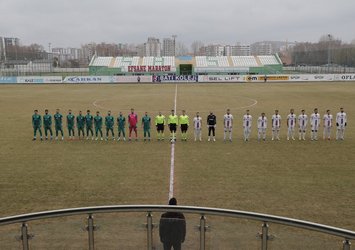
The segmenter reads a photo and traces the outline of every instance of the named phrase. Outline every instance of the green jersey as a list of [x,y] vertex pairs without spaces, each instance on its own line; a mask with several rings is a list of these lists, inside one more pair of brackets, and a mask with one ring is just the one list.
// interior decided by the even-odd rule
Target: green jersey
[[116,118],[118,119],[117,120],[118,128],[122,128],[121,129],[125,127],[125,117],[124,116],[120,116]]
[[165,116],[163,115],[157,115],[155,118],[155,125],[161,124],[165,125]]
[[142,117],[142,122],[144,129],[150,129],[151,119],[148,115],[146,115]]
[[105,126],[108,128],[112,128],[114,125],[114,117],[110,115],[109,115],[105,117]]
[[33,127],[40,127],[41,125],[41,115],[37,114],[33,114],[32,119],[32,123]]
[[169,115],[168,120],[168,124],[178,124],[178,116],[176,115]]
[[54,114],[54,119],[56,128],[57,127],[61,127],[62,125],[62,120],[63,116],[59,113],[55,113],[57,114]]
[[85,121],[86,127],[92,127],[93,121],[93,116],[89,114],[88,113],[85,117]]
[[52,116],[49,114],[45,114],[43,117],[43,123],[45,127],[50,127],[52,124]]
[[179,120],[179,124],[182,125],[184,124],[189,125],[189,117],[186,115],[180,115]]
[[83,128],[85,123],[85,117],[81,115],[79,115],[76,117],[77,127],[79,128]]
[[73,127],[75,122],[75,116],[71,114],[68,114],[67,117],[67,126],[69,127]]
[[94,117],[94,124],[96,128],[101,128],[102,126],[102,117],[98,115]]

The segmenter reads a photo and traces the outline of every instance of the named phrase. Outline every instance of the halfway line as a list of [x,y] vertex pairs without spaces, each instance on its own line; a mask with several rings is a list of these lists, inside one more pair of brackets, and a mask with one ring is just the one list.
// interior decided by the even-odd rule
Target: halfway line
[[[174,167],[175,149],[175,144],[172,140],[171,147],[171,155],[170,172],[170,176],[169,193],[169,201],[174,195]],[[174,106],[174,111],[176,115],[177,99],[177,85],[176,83],[175,89]]]

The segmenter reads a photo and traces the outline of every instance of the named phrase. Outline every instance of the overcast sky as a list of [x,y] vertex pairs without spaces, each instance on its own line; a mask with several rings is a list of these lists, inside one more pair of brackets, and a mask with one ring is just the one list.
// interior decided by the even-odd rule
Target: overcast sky
[[0,0],[0,36],[20,38],[22,44],[39,43],[47,48],[49,42],[54,47],[78,47],[82,44],[92,42],[123,43],[142,43],[150,36],[162,38],[177,34],[177,40],[189,44],[196,40],[202,40],[205,44],[214,43],[229,44],[233,45],[237,42],[248,43],[265,40],[296,41],[309,41],[316,42],[323,34],[330,34],[347,42],[351,42],[355,37],[355,0],[349,0],[247,0],[181,0],[177,1],[169,0],[61,0]]

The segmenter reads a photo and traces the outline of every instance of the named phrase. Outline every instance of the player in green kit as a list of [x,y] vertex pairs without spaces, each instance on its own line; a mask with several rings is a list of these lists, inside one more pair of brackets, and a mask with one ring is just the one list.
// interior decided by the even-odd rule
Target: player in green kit
[[118,132],[118,136],[117,141],[119,141],[121,137],[121,133],[122,134],[124,142],[125,140],[126,142],[125,133],[125,128],[126,122],[125,118],[122,113],[123,112],[120,112],[118,117],[117,118]]
[[84,129],[85,122],[85,118],[82,114],[82,111],[79,111],[79,115],[76,118],[77,127],[79,139],[80,139],[80,135],[82,131],[82,135],[84,139],[85,134]]
[[114,128],[114,118],[115,117],[111,116],[111,111],[108,111],[108,113],[106,117],[105,118],[106,134],[106,140],[105,138],[106,142],[108,139],[109,131],[111,131],[112,136],[112,140],[115,140],[114,131],[113,126]]
[[142,125],[144,133],[144,140],[145,142],[147,138],[146,138],[148,135],[148,140],[149,142],[151,138],[150,137],[151,118],[148,116],[148,112],[145,112],[145,114],[142,118]]
[[91,132],[92,140],[94,139],[93,134],[93,117],[90,113],[90,110],[87,110],[87,115],[86,113],[85,120],[86,130],[87,136],[86,140],[90,139],[89,138],[89,131]]
[[102,126],[103,120],[101,116],[100,117],[100,112],[98,111],[97,110],[96,115],[94,118],[95,131],[96,139],[94,140],[98,140],[98,132],[100,132],[101,138],[102,141],[103,139]]
[[159,113],[155,118],[155,124],[157,131],[157,137],[158,141],[163,140],[164,140],[164,133],[165,121],[165,117],[160,111]]
[[49,113],[48,115],[48,109],[45,110],[45,115],[43,117],[43,123],[44,127],[45,139],[48,140],[48,129],[50,133],[50,140],[54,139],[53,138],[52,125],[52,117]]
[[75,135],[74,129],[75,125],[75,117],[72,113],[72,111],[73,110],[69,109],[68,114],[66,118],[67,118],[67,126],[69,135],[69,139],[73,139]]
[[32,124],[34,131],[34,136],[33,141],[37,140],[36,139],[36,135],[38,129],[39,132],[41,141],[43,140],[42,136],[41,125],[42,121],[41,123],[41,115],[38,114],[38,110],[34,110],[34,114],[32,116]]
[[64,140],[64,136],[62,126],[62,119],[63,117],[61,113],[60,115],[60,110],[58,109],[56,109],[56,113],[54,114],[54,118],[55,126],[56,136],[55,140],[58,140],[58,135],[60,130],[62,136],[62,140]]

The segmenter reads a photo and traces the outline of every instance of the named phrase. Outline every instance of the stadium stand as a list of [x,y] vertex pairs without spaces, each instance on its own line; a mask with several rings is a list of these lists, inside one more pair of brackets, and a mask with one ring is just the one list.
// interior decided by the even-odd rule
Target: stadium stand
[[201,56],[196,56],[196,67],[230,67],[228,59],[226,56],[217,56],[213,57]]
[[116,57],[116,60],[113,67],[116,68],[118,68],[130,66],[138,66],[139,58],[140,57]]
[[112,58],[113,57],[98,57],[93,61],[92,66],[104,66],[108,67],[110,65]]
[[255,67],[260,66],[257,61],[255,57],[253,56],[231,56],[232,62],[233,62],[233,66],[238,67]]
[[276,65],[280,64],[276,57],[274,56],[258,56],[258,57],[260,61],[263,65]]

